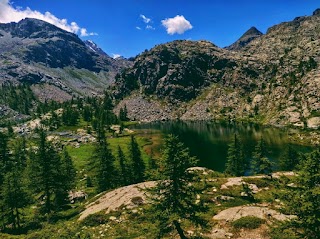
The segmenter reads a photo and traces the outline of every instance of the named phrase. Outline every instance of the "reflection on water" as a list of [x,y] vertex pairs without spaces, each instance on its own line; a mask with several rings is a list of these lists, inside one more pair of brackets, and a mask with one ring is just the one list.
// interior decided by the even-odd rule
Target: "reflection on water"
[[[277,160],[288,143],[288,130],[279,128],[265,127],[253,124],[238,124],[207,122],[203,121],[199,122],[185,122],[179,121],[177,122],[160,122],[137,125],[133,127],[137,129],[150,129],[159,130],[166,134],[173,134],[178,135],[180,139],[190,150],[191,154],[196,156],[200,159],[199,166],[206,167],[220,172],[224,172],[228,146],[236,133],[240,136],[244,146],[245,155],[249,160],[258,140],[263,137],[268,149],[269,153],[268,157],[273,160]],[[295,145],[295,148],[299,151],[305,151],[309,149],[306,147]]]

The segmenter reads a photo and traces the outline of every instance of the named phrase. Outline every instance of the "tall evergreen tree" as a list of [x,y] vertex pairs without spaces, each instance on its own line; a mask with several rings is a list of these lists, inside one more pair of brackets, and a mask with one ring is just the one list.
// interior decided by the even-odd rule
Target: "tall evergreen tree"
[[114,158],[107,142],[107,141],[103,127],[101,128],[100,129],[100,135],[97,143],[95,152],[96,168],[96,175],[98,190],[100,192],[113,188],[115,185],[116,170],[114,164],[115,159]]
[[27,192],[25,182],[23,176],[23,169],[15,162],[13,166],[10,171],[5,174],[3,188],[1,197],[3,198],[4,214],[5,220],[7,225],[12,225],[14,229],[20,229],[21,226],[22,214],[21,210],[25,207],[30,203],[29,196]]
[[76,169],[75,168],[71,157],[67,151],[68,150],[64,149],[62,155],[62,172],[65,176],[65,180],[68,187],[69,188],[71,188],[75,186]]
[[127,185],[130,181],[130,177],[126,158],[120,146],[118,144],[118,153],[119,169],[119,178],[121,182],[121,185]]
[[134,136],[132,134],[131,136],[131,140],[129,146],[129,153],[131,162],[132,179],[132,183],[138,183],[143,181],[144,179],[145,169],[145,165],[143,160],[141,156],[141,152],[138,144]]
[[55,192],[55,204],[56,206],[60,206],[68,203],[68,192],[72,189],[74,188],[75,184],[76,171],[73,164],[72,160],[66,149],[64,149],[62,153],[61,161],[60,176],[60,180],[59,184],[62,185],[56,189]]
[[273,165],[267,156],[267,149],[264,141],[262,137],[261,138],[256,146],[252,156],[251,167],[252,173],[255,174],[264,174],[272,176],[271,175],[272,171],[272,167]]
[[8,165],[9,161],[9,154],[8,143],[8,139],[7,135],[4,134],[0,132],[0,188],[2,183],[4,175],[7,170]]
[[280,157],[279,162],[279,169],[285,171],[290,171],[296,169],[297,165],[298,165],[300,160],[300,156],[298,152],[295,150],[291,144],[288,144],[287,146]]
[[103,109],[106,110],[111,110],[113,109],[113,105],[111,95],[106,91],[105,90],[103,101]]
[[307,155],[306,159],[301,162],[300,171],[298,175],[296,187],[288,189],[289,191],[285,192],[283,200],[290,211],[290,213],[297,216],[297,218],[290,222],[293,230],[299,237],[297,238],[305,238],[320,239],[320,187],[319,189],[320,181],[320,150],[318,149],[313,152]]
[[124,105],[123,109],[121,106],[119,113],[119,119],[122,121],[127,121],[128,119],[128,113],[126,105]]
[[243,147],[241,142],[237,134],[235,134],[232,142],[229,146],[227,156],[226,168],[225,172],[233,176],[243,176],[245,172],[246,168],[246,164],[245,159],[243,152]]
[[3,188],[6,171],[7,173],[9,169],[9,159],[8,139],[7,135],[4,134],[0,132],[0,219],[1,227],[4,228],[6,224],[4,214],[5,216],[5,209],[2,194],[3,196]]
[[[69,190],[69,189],[65,183],[65,176],[62,171],[61,162],[60,156],[51,143],[46,140],[46,134],[44,130],[40,128],[39,133],[39,139],[37,143],[37,150],[31,153],[31,156],[28,165],[29,170],[28,170],[30,181],[30,186],[36,194],[40,194],[44,202],[43,208],[45,213],[50,213],[55,210],[58,210],[60,205],[56,203],[66,201],[66,198],[61,198],[61,192],[65,192]],[[63,193],[64,197],[68,196],[64,193]]]
[[194,185],[196,178],[195,172],[187,169],[196,166],[197,160],[195,157],[191,157],[187,148],[180,142],[176,136],[170,135],[165,140],[163,154],[160,167],[163,180],[158,181],[156,187],[151,190],[154,214],[159,224],[159,238],[175,229],[181,238],[187,238],[181,226],[182,222],[187,221],[198,226],[205,225],[205,221],[198,214],[202,212],[206,209],[201,202],[197,200],[197,196],[200,191]]

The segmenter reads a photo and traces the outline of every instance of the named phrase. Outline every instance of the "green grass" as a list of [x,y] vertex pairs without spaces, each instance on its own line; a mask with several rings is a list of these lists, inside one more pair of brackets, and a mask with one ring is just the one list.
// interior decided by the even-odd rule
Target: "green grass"
[[87,122],[82,119],[80,119],[77,124],[78,125],[73,126],[69,126],[63,125],[61,126],[56,130],[57,132],[70,131],[74,132],[78,130],[79,129],[83,129],[87,127],[87,126],[91,124]]
[[75,148],[70,146],[67,146],[67,150],[70,155],[72,158],[75,166],[77,170],[81,170],[85,168],[87,168],[86,167],[93,155],[94,151],[94,145],[92,144],[82,144],[79,148]]

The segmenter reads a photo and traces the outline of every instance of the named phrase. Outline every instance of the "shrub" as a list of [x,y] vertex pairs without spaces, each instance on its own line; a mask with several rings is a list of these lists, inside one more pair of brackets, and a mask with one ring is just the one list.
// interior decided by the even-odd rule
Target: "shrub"
[[100,212],[98,213],[89,215],[89,216],[84,219],[81,223],[82,226],[88,226],[92,227],[107,223],[108,221],[106,214],[104,212]]
[[231,223],[234,228],[239,228],[254,229],[260,227],[265,221],[266,220],[257,217],[251,216],[245,216],[247,217],[243,217]]

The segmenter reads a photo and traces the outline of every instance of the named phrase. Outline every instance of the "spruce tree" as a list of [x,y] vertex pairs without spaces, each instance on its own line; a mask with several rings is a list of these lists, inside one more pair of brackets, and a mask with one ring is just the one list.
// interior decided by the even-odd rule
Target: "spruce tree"
[[8,139],[7,135],[4,134],[0,132],[0,189],[2,184],[4,175],[7,170],[8,165],[9,161],[9,152],[8,143]]
[[7,173],[9,169],[9,159],[8,139],[7,135],[4,134],[0,132],[0,219],[1,227],[4,228],[6,224],[5,217],[5,208],[3,199],[2,194],[3,196],[3,188],[6,171]]
[[75,184],[76,171],[73,164],[72,160],[66,149],[64,149],[62,153],[61,162],[61,176],[59,184],[61,184],[61,186],[55,190],[55,204],[56,206],[60,206],[64,205],[68,203],[68,192],[72,189],[74,188]]
[[272,170],[272,166],[273,166],[272,162],[268,159],[267,154],[267,149],[264,141],[262,137],[261,138],[256,146],[252,156],[251,167],[252,173],[255,174],[265,174],[271,176]]
[[113,188],[115,185],[116,170],[114,164],[115,159],[114,158],[107,142],[107,141],[103,127],[102,126],[99,130],[99,136],[95,151],[96,169],[96,175],[98,190],[100,192]]
[[130,173],[127,167],[128,167],[127,163],[126,158],[120,146],[118,144],[118,153],[119,169],[119,179],[121,183],[121,185],[127,185],[129,183],[130,177],[129,173]]
[[4,214],[5,220],[7,225],[12,225],[14,230],[20,229],[23,213],[20,211],[30,203],[29,196],[26,189],[26,185],[23,176],[23,170],[17,165],[16,161],[10,171],[5,174],[3,188],[1,197],[3,198]]
[[243,152],[243,148],[240,140],[235,133],[232,143],[229,146],[228,150],[227,155],[226,169],[225,172],[233,176],[243,176],[245,172],[246,168],[246,164],[245,159]]
[[290,171],[296,169],[296,168],[299,163],[300,157],[299,153],[295,150],[291,144],[288,144],[280,157],[279,162],[279,166],[280,170],[286,171]]
[[159,238],[161,238],[171,231],[176,230],[181,238],[187,238],[182,228],[181,223],[186,221],[197,226],[205,226],[205,221],[198,215],[206,209],[197,197],[201,190],[197,189],[194,185],[196,178],[195,172],[187,169],[196,166],[197,160],[195,157],[191,157],[187,148],[180,142],[176,136],[170,135],[165,139],[163,154],[160,163],[160,172],[163,177],[163,180],[158,181],[154,189],[150,190],[153,203],[153,211],[156,219],[159,225]]
[[320,150],[318,149],[313,152],[307,155],[306,160],[302,161],[300,166],[301,170],[298,174],[297,180],[297,184],[295,188],[290,188],[284,194],[283,202],[285,202],[287,207],[290,211],[290,213],[298,217],[294,219],[290,223],[294,232],[301,238],[305,238],[320,239],[320,187],[319,189],[320,181]]
[[129,146],[129,151],[131,167],[132,174],[131,183],[138,183],[143,181],[145,176],[145,165],[143,160],[141,156],[141,152],[138,144],[134,136],[132,134],[131,136],[131,140]]
[[67,194],[68,188],[65,183],[65,176],[62,171],[61,160],[59,153],[55,149],[51,143],[46,140],[46,134],[44,130],[40,128],[39,133],[39,139],[37,143],[37,149],[31,153],[30,159],[28,165],[28,170],[30,181],[30,187],[33,189],[34,193],[40,194],[42,199],[44,200],[43,208],[44,212],[49,214],[53,211],[58,210],[60,206],[60,202],[66,201]]
[[68,187],[69,188],[71,188],[75,186],[76,169],[75,168],[71,157],[67,151],[68,150],[64,149],[62,155],[62,172],[65,176],[65,180]]
[[146,175],[149,181],[150,180],[155,180],[159,179],[159,166],[156,159],[155,158],[152,149],[151,150],[150,155],[148,161]]

